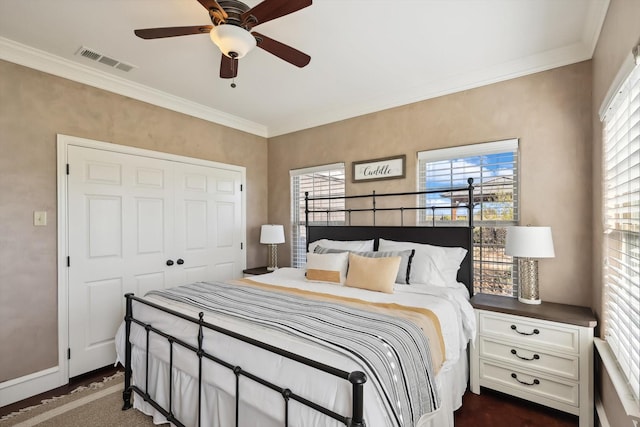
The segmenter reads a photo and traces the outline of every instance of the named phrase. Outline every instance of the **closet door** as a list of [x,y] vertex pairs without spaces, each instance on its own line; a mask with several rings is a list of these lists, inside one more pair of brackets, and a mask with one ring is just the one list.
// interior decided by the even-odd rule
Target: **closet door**
[[83,147],[69,146],[68,206],[69,288],[69,377],[75,376],[115,362],[115,333],[124,316],[124,293],[131,292],[141,297],[151,289],[164,288],[201,280],[223,280],[242,276],[244,251],[240,249],[242,232],[242,200],[240,192],[241,172]]
[[68,182],[69,292],[69,340],[70,356],[69,373],[70,377],[113,363],[115,359],[114,335],[124,316],[124,294],[130,291],[140,296],[152,289],[165,288],[170,282],[166,260],[170,259],[175,237],[174,232],[173,179],[171,169],[161,160],[81,147],[69,146],[68,150],[69,170]]
[[244,252],[241,247],[242,228],[241,203],[241,176],[240,172],[179,163],[174,165],[175,187],[175,241],[176,267],[172,276],[176,285],[198,281],[225,280],[242,276]]

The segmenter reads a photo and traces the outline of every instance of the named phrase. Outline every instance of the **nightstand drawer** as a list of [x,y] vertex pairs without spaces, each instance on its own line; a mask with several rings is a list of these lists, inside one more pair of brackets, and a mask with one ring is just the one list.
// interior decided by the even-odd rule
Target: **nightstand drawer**
[[554,354],[529,347],[524,347],[498,341],[485,337],[480,337],[480,357],[490,359],[495,362],[506,362],[527,369],[533,369],[547,374],[561,376],[573,380],[579,380],[579,357],[570,355]]
[[[504,392],[509,392],[506,388],[517,390],[522,394],[527,394],[574,406],[579,406],[579,384],[571,381],[564,382],[548,376],[535,374],[517,369],[514,369],[508,365],[504,365],[498,366],[484,360],[480,360],[480,377],[484,384],[498,390],[503,389]],[[537,401],[532,396],[529,400]]]
[[564,352],[569,352],[575,354],[579,353],[579,333],[578,329],[570,326],[564,327],[556,326],[550,322],[536,321],[524,317],[501,314],[495,315],[490,313],[482,312],[480,315],[480,322],[479,326],[480,334],[484,336],[491,336],[511,342],[528,346],[531,348],[538,348],[541,346],[547,349]]

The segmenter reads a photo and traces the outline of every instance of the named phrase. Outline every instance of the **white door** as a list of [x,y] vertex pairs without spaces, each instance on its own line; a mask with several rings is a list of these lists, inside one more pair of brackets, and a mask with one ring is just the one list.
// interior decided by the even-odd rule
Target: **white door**
[[69,315],[69,377],[113,363],[115,359],[114,335],[124,316],[124,294],[130,291],[141,297],[149,290],[177,285],[197,280],[219,280],[241,276],[244,252],[240,247],[242,234],[240,172],[83,147],[68,146],[68,158],[70,169],[68,180]]
[[174,251],[177,265],[174,271],[177,275],[174,284],[181,284],[209,280],[225,280],[242,276],[243,262],[241,200],[241,176],[240,172],[220,169],[212,173],[211,168],[180,163],[175,165],[175,223],[176,235]]

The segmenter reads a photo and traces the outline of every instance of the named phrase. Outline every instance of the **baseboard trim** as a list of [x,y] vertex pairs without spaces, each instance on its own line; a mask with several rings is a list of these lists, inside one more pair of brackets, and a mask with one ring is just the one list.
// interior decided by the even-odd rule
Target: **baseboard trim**
[[0,407],[8,405],[33,396],[61,386],[65,384],[64,374],[58,365],[41,371],[0,383]]

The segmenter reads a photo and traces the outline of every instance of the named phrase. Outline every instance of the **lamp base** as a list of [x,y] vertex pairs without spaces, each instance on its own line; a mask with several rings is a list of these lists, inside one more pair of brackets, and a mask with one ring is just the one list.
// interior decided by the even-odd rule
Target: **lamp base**
[[537,259],[527,258],[519,258],[519,292],[518,299],[521,303],[536,305],[541,304],[541,300],[539,296],[538,281],[538,268]]
[[267,268],[268,271],[274,271],[278,269],[277,262],[277,245],[275,244],[269,244],[269,262]]
[[528,299],[520,297],[518,297],[518,301],[526,304],[537,305],[541,304],[541,300],[539,299]]

